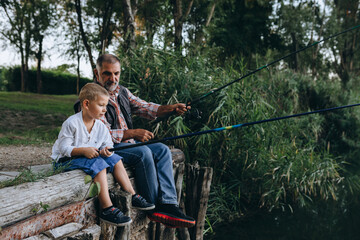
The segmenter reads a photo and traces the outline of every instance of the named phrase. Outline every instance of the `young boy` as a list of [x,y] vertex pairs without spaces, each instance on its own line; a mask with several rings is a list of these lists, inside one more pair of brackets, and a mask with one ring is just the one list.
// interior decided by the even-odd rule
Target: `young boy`
[[87,83],[81,90],[79,96],[81,107],[81,111],[78,113],[69,117],[63,124],[57,140],[54,145],[52,151],[52,159],[56,160],[55,167],[64,166],[66,171],[76,169],[80,169],[91,176],[95,182],[99,182],[101,189],[98,197],[101,209],[100,218],[104,221],[117,226],[123,226],[131,223],[131,218],[125,215],[118,209],[113,206],[108,191],[107,172],[112,172],[116,180],[124,190],[132,194],[132,207],[144,210],[154,209],[155,205],[149,203],[142,197],[136,194],[131,184],[125,169],[122,163],[122,157],[107,150],[113,147],[113,143],[108,129],[99,119],[103,117],[105,113],[109,98],[108,92],[104,88],[97,84],[93,83]]

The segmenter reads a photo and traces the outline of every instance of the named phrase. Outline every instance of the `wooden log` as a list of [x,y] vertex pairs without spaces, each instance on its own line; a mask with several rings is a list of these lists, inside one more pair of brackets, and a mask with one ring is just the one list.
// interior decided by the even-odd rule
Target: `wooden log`
[[[40,210],[51,210],[67,204],[69,204],[83,200],[88,188],[90,184],[85,185],[84,181],[85,173],[80,170],[76,170],[68,172],[61,173],[36,182],[25,183],[17,186],[9,187],[0,189],[0,205],[2,206],[0,212],[0,221],[1,227],[5,227],[16,222],[38,214]],[[108,175],[109,187],[114,187],[115,185],[112,175]],[[43,208],[48,205],[47,209]]]
[[203,239],[203,232],[205,223],[205,219],[210,190],[211,182],[213,173],[213,169],[208,167],[201,167],[201,168],[197,165],[186,165],[186,199],[185,201],[186,213],[196,219],[196,225],[192,228],[189,229],[190,237],[193,240],[199,240]]
[[[2,229],[1,234],[15,234],[20,232],[29,231],[21,237],[30,236],[36,234],[72,221],[80,222],[89,221],[95,221],[96,215],[93,199],[90,201],[92,205],[86,212],[90,212],[91,217],[86,216],[81,221],[75,216],[79,214],[73,210],[78,209],[79,202],[82,202],[90,184],[85,185],[84,181],[85,173],[80,170],[76,170],[68,172],[62,173],[38,181],[0,189],[0,203],[2,207],[0,209],[0,226]],[[134,210],[131,216],[134,222],[130,225],[133,233],[140,231],[144,234],[138,235],[140,239],[148,239],[145,235],[145,231],[148,233],[152,231],[150,222],[145,213],[140,211]],[[174,169],[176,188],[180,195],[184,169],[183,171],[184,153],[178,149],[171,149],[174,165]],[[50,226],[43,223],[52,216],[57,216],[60,214],[68,216],[61,219],[56,219],[52,220],[54,224]],[[115,184],[113,176],[108,174],[109,189],[115,189],[119,187]],[[130,176],[132,176],[132,169],[127,169]],[[31,225],[42,226],[31,229]],[[39,215],[43,210],[48,212]],[[19,239],[13,237],[9,239]],[[179,170],[175,169],[180,166]],[[48,205],[47,209],[43,208]],[[134,183],[134,179],[130,180]]]
[[[48,205],[49,207],[45,210],[50,210],[68,204],[83,200],[89,186],[84,184],[84,178],[86,174],[81,169],[68,172],[62,173],[34,182],[25,183],[17,186],[9,187],[0,189],[0,227],[4,228],[5,227],[12,224],[35,215],[39,213],[39,210],[44,210],[42,206]],[[173,159],[176,164],[184,161],[184,154],[178,149],[171,149]],[[116,187],[113,176],[108,174],[109,189]],[[127,171],[130,176],[133,175],[131,169]]]
[[46,231],[63,225],[68,223],[75,222],[80,223],[84,225],[88,225],[94,222],[93,214],[94,205],[92,200],[89,200],[85,202],[78,202],[66,205],[56,209],[37,215],[2,229],[0,233],[0,239],[21,239],[39,234]]

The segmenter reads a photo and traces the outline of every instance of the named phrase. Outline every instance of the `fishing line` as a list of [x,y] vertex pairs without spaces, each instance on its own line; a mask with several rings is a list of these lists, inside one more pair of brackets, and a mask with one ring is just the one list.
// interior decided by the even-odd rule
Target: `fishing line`
[[337,110],[346,108],[355,107],[360,105],[360,103],[349,105],[348,105],[330,108],[317,110],[308,112],[285,116],[261,120],[247,123],[239,124],[228,126],[202,131],[190,133],[182,135],[174,136],[156,140],[150,140],[150,141],[133,144],[109,149],[109,151],[116,151],[125,149],[130,148],[146,145],[174,140],[184,138],[200,135],[216,132],[238,128],[248,126],[265,123],[267,122],[278,121],[291,118],[303,116],[313,114],[320,113]]
[[[330,39],[351,31],[360,27],[360,25],[354,27],[352,27],[345,30],[329,36],[319,41],[317,41],[305,47],[290,53],[263,66],[246,74],[245,75],[226,84],[216,89],[212,90],[197,98],[187,103],[186,106],[190,106],[213,94],[233,84],[262,70],[291,56],[298,53],[303,51],[309,48],[319,44]],[[177,113],[174,111],[169,113],[164,116],[160,117],[155,120],[151,122],[152,124],[157,123],[169,117],[175,113]]]

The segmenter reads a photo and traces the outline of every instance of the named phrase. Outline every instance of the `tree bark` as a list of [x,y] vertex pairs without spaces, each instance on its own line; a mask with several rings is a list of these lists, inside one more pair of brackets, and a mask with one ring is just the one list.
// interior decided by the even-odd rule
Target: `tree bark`
[[42,56],[42,52],[43,40],[44,36],[40,35],[39,42],[39,49],[37,53],[36,52],[37,64],[37,93],[41,94],[42,92],[43,83],[42,82],[41,70]]
[[[124,14],[124,47],[125,51],[127,51],[131,49],[135,49],[136,45],[135,36],[135,28],[134,11],[132,10],[131,1],[129,0],[123,0]],[[136,14],[136,9],[135,12]]]
[[77,77],[76,90],[76,94],[79,95],[80,89],[80,63],[81,57],[79,48],[76,49],[77,61]]
[[92,52],[91,48],[88,42],[88,40],[83,27],[82,18],[81,5],[81,1],[79,0],[75,0],[75,6],[77,14],[77,17],[79,25],[79,29],[82,39],[83,43],[88,54],[89,59],[91,66],[91,67],[93,70],[96,66],[93,59]]
[[183,28],[183,24],[186,19],[190,13],[194,0],[191,0],[188,5],[186,12],[183,14],[182,4],[183,4],[182,0],[172,0],[173,8],[174,25],[175,31],[174,46],[176,51],[181,51],[182,41],[183,39],[182,34]]
[[105,5],[104,8],[105,10],[103,15],[103,19],[102,23],[100,36],[101,46],[101,54],[103,54],[105,53],[109,43],[109,38],[112,31],[110,28],[111,28],[111,18],[113,14],[114,4],[114,0],[109,0],[111,1],[105,1],[104,4]]

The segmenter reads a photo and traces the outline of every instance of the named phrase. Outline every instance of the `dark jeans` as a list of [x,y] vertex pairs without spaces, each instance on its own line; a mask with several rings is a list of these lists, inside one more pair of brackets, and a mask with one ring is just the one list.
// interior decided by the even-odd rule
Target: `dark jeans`
[[[172,158],[170,150],[167,146],[161,143],[156,143],[117,151],[115,152],[123,158],[123,162],[129,166],[135,167],[136,183],[138,191],[147,201],[155,204],[159,203],[168,204],[177,204],[177,197],[173,173],[173,169]],[[127,145],[132,143],[120,143],[113,146],[116,147]]]

